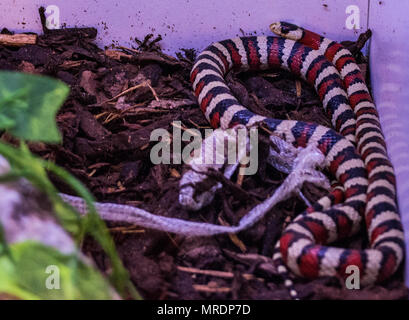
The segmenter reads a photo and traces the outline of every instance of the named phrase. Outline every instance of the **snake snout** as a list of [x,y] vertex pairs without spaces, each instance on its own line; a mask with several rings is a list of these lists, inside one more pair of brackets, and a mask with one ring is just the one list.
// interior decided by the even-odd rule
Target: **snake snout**
[[281,24],[280,22],[275,22],[271,24],[270,25],[269,27],[272,32],[278,35],[282,35],[282,31]]

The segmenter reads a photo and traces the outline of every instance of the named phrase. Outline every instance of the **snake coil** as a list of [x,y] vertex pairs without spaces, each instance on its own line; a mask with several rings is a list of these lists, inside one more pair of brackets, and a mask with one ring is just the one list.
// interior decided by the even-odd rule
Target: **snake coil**
[[[273,259],[277,264],[279,272],[285,276],[294,275],[311,279],[324,276],[336,276],[345,280],[347,267],[353,265],[359,267],[361,284],[367,285],[383,281],[395,273],[404,258],[404,243],[403,230],[396,202],[396,192],[394,171],[387,155],[386,146],[377,111],[359,68],[350,52],[338,43],[291,24],[283,22],[271,24],[271,29],[281,37],[264,36],[242,37],[214,43],[201,52],[191,71],[191,81],[201,109],[213,127],[225,129],[240,125],[250,127],[263,123],[276,135],[297,147],[316,146],[325,157],[326,168],[337,181],[331,192],[301,214],[286,228],[277,244]],[[302,78],[315,88],[334,129],[330,129],[316,124],[297,121],[272,119],[255,114],[241,105],[231,92],[223,77],[232,69],[240,71],[263,70],[275,67],[285,69]],[[366,226],[370,247],[364,250],[339,248],[328,246],[332,242],[350,237],[360,230],[363,218]],[[294,298],[298,296],[290,279],[285,282]]]

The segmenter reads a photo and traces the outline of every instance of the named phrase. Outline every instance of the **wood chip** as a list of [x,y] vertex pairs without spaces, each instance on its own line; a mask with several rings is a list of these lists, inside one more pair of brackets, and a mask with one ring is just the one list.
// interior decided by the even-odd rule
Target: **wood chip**
[[33,34],[16,34],[14,35],[0,34],[0,45],[11,46],[20,47],[26,45],[31,45],[36,44],[37,40],[37,35]]
[[132,55],[129,55],[123,52],[115,50],[107,49],[104,53],[107,57],[112,58],[112,59],[120,61],[122,59],[120,58],[128,59],[132,59]]
[[26,73],[35,73],[35,66],[31,63],[26,61],[22,61],[18,67],[19,71]]
[[181,176],[180,174],[176,169],[172,168],[171,167],[170,172],[171,176],[175,178],[180,178]]

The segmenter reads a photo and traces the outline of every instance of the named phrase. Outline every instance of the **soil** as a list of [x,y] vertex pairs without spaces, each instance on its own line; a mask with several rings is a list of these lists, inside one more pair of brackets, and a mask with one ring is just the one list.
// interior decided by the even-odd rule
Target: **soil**
[[[58,125],[63,136],[62,145],[30,144],[31,150],[45,159],[52,160],[72,173],[84,183],[99,201],[133,205],[159,215],[190,220],[235,225],[246,212],[272,194],[286,176],[265,163],[266,142],[260,138],[259,170],[255,176],[245,176],[241,186],[237,183],[227,184],[210,205],[196,213],[182,208],[177,201],[180,177],[187,168],[183,165],[153,165],[150,159],[150,151],[155,142],[150,141],[151,130],[162,128],[172,132],[174,121],[181,121],[183,129],[196,128],[202,131],[210,127],[198,106],[189,81],[189,75],[195,56],[194,50],[182,50],[176,58],[163,54],[160,49],[160,40],[149,34],[144,40],[135,42],[135,48],[99,48],[93,43],[97,31],[92,28],[48,31],[39,36],[38,44],[17,48],[0,46],[0,69],[42,74],[61,79],[71,87],[70,95],[57,116]],[[137,289],[147,299],[289,299],[289,295],[271,262],[272,248],[286,225],[307,207],[302,200],[295,197],[278,205],[257,225],[234,236],[225,235],[207,238],[192,238],[145,229],[137,226],[107,222],[119,253]],[[230,73],[227,77],[228,84],[241,103],[256,113],[276,118],[310,121],[331,127],[313,87],[283,71],[271,70],[257,73]],[[331,278],[312,281],[298,280],[295,285],[302,299],[408,299],[408,291],[403,282],[403,274],[401,270],[385,284],[357,290],[346,290],[341,282]],[[93,240],[87,238],[82,245],[83,252],[91,258],[102,272],[109,274],[110,266],[107,257]],[[361,249],[366,245],[366,235],[363,229],[357,236],[339,245]],[[305,184],[302,191],[312,203],[326,193],[313,185]],[[363,71],[367,71],[367,64],[356,43],[347,43],[355,50]],[[62,192],[71,193],[69,189],[56,179],[52,179]],[[4,133],[2,139],[10,139]]]

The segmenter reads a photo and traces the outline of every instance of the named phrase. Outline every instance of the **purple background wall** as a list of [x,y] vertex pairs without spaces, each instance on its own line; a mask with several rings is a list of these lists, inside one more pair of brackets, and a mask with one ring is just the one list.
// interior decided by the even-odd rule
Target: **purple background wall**
[[[405,226],[406,241],[409,245],[409,129],[409,91],[403,86],[409,82],[409,75],[405,66],[409,65],[409,47],[403,39],[407,39],[409,35],[409,2],[392,0],[377,1],[373,0],[305,0],[231,0],[227,1],[211,0],[174,0],[170,1],[152,0],[117,0],[113,1],[101,0],[55,0],[51,2],[39,0],[0,0],[0,27],[6,27],[14,31],[29,31],[42,32],[37,11],[39,6],[57,5],[60,10],[60,24],[68,27],[81,26],[95,26],[99,29],[98,42],[101,46],[115,44],[131,47],[134,43],[132,37],[142,38],[148,33],[160,34],[164,36],[163,49],[172,54],[183,48],[191,48],[202,49],[212,42],[239,35],[270,34],[268,27],[271,22],[282,20],[295,23],[325,35],[335,40],[355,40],[359,31],[366,30],[368,26],[374,31],[370,49],[372,86],[391,158],[397,174],[399,204]],[[360,30],[349,30],[345,24],[349,15],[345,12],[349,5],[356,5],[360,11]],[[406,264],[406,283],[409,287],[409,264]]]
[[[409,79],[409,46],[405,40],[409,35],[409,1],[382,0],[384,1],[371,1],[369,25],[373,32],[370,48],[371,66],[371,81],[375,100],[379,113],[390,157],[395,169],[397,179],[399,204],[405,230],[406,252],[406,257],[409,257],[409,90],[407,86]],[[406,285],[409,286],[409,263],[406,262]]]
[[327,36],[337,40],[356,39],[355,31],[346,29],[345,22],[348,15],[344,12],[351,3],[359,7],[361,14],[361,29],[366,29],[367,25],[368,0],[333,0],[329,1],[317,0],[302,1],[298,0],[231,0],[227,1],[213,0],[175,0],[169,1],[157,0],[56,0],[0,0],[0,24],[15,31],[27,30],[40,32],[41,28],[37,11],[39,6],[57,5],[60,10],[60,17],[61,23],[69,27],[78,26],[96,26],[99,30],[98,42],[107,46],[113,42],[126,46],[130,46],[135,43],[129,39],[136,36],[140,38],[148,33],[161,34],[164,38],[163,45],[165,50],[172,53],[182,48],[195,48],[200,49],[214,41],[245,34],[270,34],[268,26],[274,21],[284,19],[290,22],[296,22],[308,28],[322,32],[327,32]]

